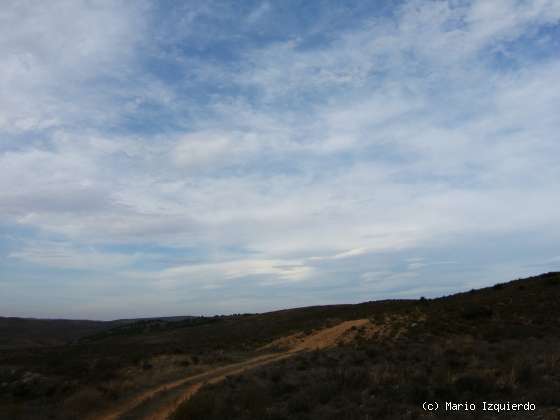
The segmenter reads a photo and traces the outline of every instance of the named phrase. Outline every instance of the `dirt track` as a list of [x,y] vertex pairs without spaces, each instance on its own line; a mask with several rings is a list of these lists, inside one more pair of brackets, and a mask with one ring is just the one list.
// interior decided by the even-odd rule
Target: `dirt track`
[[165,420],[185,401],[193,395],[204,385],[223,381],[227,376],[238,374],[254,368],[275,362],[292,356],[300,352],[331,347],[339,343],[348,341],[352,327],[372,326],[367,318],[343,322],[333,327],[327,328],[308,335],[297,334],[281,338],[262,348],[264,349],[275,347],[286,349],[285,351],[256,357],[245,361],[228,365],[161,385],[144,392],[124,402],[105,413],[91,418],[97,420],[140,419]]

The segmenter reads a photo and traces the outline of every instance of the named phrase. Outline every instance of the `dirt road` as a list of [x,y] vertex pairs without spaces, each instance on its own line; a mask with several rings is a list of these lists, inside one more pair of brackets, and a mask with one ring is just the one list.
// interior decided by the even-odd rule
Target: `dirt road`
[[318,349],[334,346],[340,342],[347,342],[350,337],[357,327],[367,326],[372,329],[372,324],[366,319],[347,321],[308,335],[297,334],[281,338],[271,343],[262,349],[275,347],[285,349],[284,351],[260,356],[241,362],[217,368],[195,375],[161,385],[144,392],[124,402],[107,412],[92,418],[92,420],[113,420],[134,419],[165,420],[184,402],[197,392],[202,386],[224,380],[227,376],[239,374],[251,369],[269,364],[292,356],[298,353]]

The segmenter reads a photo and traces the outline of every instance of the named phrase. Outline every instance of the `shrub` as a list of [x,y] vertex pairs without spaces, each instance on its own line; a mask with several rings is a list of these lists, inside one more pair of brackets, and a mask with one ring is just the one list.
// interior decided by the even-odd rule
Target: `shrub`
[[491,308],[481,305],[474,303],[468,303],[463,307],[462,314],[462,318],[469,320],[475,320],[489,318],[491,317],[493,313]]
[[103,399],[102,393],[98,390],[92,387],[87,387],[78,391],[65,400],[63,404],[63,410],[66,415],[64,418],[78,418],[84,414],[91,412],[100,405],[100,403]]
[[556,286],[560,285],[560,276],[555,276],[557,277],[547,277],[545,280],[545,285],[550,286]]
[[532,381],[534,376],[534,372],[532,364],[527,360],[525,359],[519,362],[518,362],[514,369],[515,377],[516,381],[524,385],[529,385]]
[[477,373],[472,373],[461,376],[455,380],[453,385],[457,391],[461,394],[467,393],[473,396],[478,396],[485,397],[492,391],[494,387],[492,382],[485,377]]
[[303,393],[299,393],[288,401],[288,409],[290,413],[295,413],[295,414],[303,412],[308,412],[310,408],[309,399]]

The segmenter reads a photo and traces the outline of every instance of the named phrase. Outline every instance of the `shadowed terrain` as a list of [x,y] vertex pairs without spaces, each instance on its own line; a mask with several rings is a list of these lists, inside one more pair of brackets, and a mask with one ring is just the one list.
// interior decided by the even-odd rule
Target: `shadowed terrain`
[[[326,419],[429,418],[420,405],[424,401],[492,401],[533,402],[539,413],[521,413],[519,418],[535,415],[545,418],[557,418],[560,392],[560,274],[548,274],[436,299],[368,302],[360,304],[311,307],[266,313],[211,317],[185,317],[173,320],[149,319],[116,323],[101,328],[94,322],[65,336],[53,334],[57,341],[66,338],[65,344],[49,345],[48,333],[43,336],[44,345],[5,348],[0,351],[0,418],[20,419],[127,418],[221,419]],[[475,418],[493,418],[494,413],[462,413]],[[439,412],[438,418],[456,418],[462,414]]]
[[58,320],[26,318],[4,317],[0,317],[0,349],[4,349],[28,347],[34,347],[64,344],[85,336],[97,333],[103,330],[111,328],[113,324],[109,322],[78,320]]

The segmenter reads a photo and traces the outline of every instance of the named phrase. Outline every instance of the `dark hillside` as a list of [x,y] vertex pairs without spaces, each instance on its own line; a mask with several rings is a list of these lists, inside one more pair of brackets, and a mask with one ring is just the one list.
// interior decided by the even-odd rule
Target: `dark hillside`
[[104,335],[107,331],[134,329],[131,325],[146,323],[172,324],[176,322],[184,322],[197,317],[185,316],[171,317],[136,319],[122,319],[111,321],[54,319],[46,319],[11,317],[0,317],[0,350],[5,349],[27,348],[62,345],[69,344],[77,340],[92,336]]
[[[543,417],[560,406],[560,273],[547,274],[436,299],[394,300],[348,305],[317,306],[264,313],[209,317],[190,317],[130,320],[116,322],[15,320],[5,323],[2,331],[4,342],[30,340],[43,346],[0,350],[0,418],[26,419],[43,418],[63,419],[82,418],[80,414],[122,402],[150,387],[282,349],[261,346],[294,333],[307,337],[348,320],[365,320],[371,328],[354,328],[351,340],[323,350],[304,353],[232,377],[221,383],[205,387],[178,410],[176,419],[379,419],[424,418],[425,414],[420,407],[423,400],[514,401],[534,401]],[[37,338],[49,336],[61,340],[52,345]]]
[[67,343],[77,339],[100,331],[110,327],[111,323],[99,321],[77,320],[41,319],[8,317],[0,317],[0,349],[5,349],[23,347],[32,347],[50,345],[58,345]]
[[156,320],[145,320],[104,329],[91,335],[83,337],[72,345],[63,345],[38,348],[21,349],[17,352],[4,351],[0,353],[0,365],[23,366],[46,375],[58,375],[72,379],[95,380],[104,378],[116,369],[139,363],[145,359],[162,354],[190,353],[202,358],[214,358],[214,354],[228,352],[251,352],[256,348],[278,337],[300,331],[308,331],[345,320],[359,318],[382,313],[402,310],[413,302],[406,301],[382,301],[351,305],[340,305],[309,307],[252,315],[240,315],[193,318],[170,323]]
[[407,303],[397,311],[371,315],[379,325],[391,325],[381,333],[370,337],[365,334],[352,343],[334,348],[300,355],[205,388],[182,406],[174,419],[306,419],[405,419],[434,418],[421,408],[424,401],[475,402],[480,409],[483,401],[534,402],[537,412],[503,413],[499,416],[490,412],[438,412],[438,418],[534,418],[557,419],[560,406],[560,273],[549,273],[544,275],[432,300],[421,299],[412,305]]

